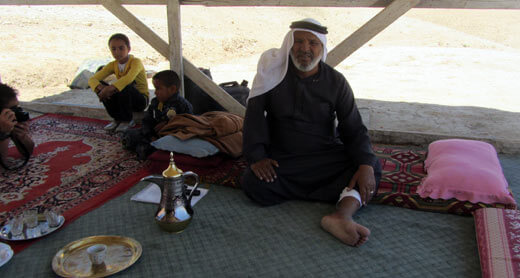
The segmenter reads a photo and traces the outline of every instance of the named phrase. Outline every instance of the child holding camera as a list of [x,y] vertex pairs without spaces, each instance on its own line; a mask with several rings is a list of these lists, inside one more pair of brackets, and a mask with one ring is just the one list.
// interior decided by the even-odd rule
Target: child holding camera
[[0,150],[0,164],[6,168],[4,163],[8,153],[9,139],[12,139],[16,146],[19,152],[25,156],[27,161],[34,148],[34,143],[29,134],[29,126],[27,121],[29,120],[29,114],[21,109],[23,108],[18,106],[19,104],[16,91],[8,85],[0,83]]
[[[123,34],[118,33],[111,36],[108,42],[111,53],[115,60],[106,65],[89,79],[89,85],[96,94],[105,107],[108,113],[114,120],[103,128],[108,131],[112,131],[121,132],[135,125],[132,112],[140,112],[145,109],[149,98],[148,86],[145,69],[141,61],[128,53],[131,49],[129,40],[127,36]],[[117,80],[110,85],[102,81],[111,74],[115,74]]]
[[143,160],[155,150],[149,143],[156,140],[158,136],[156,132],[177,114],[193,114],[193,108],[190,102],[178,94],[178,90],[180,85],[180,80],[177,74],[171,70],[164,70],[154,75],[152,80],[155,88],[155,93],[156,97],[152,99],[143,119],[141,129],[129,130],[125,132],[122,142],[125,148],[136,151],[139,159]]

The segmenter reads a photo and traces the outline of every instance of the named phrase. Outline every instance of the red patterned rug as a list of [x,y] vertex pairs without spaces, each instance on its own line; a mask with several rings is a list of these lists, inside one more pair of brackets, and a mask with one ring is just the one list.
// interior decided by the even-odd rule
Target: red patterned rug
[[[243,157],[240,157],[236,159],[224,154],[219,154],[204,158],[197,158],[183,154],[175,154],[174,159],[176,166],[183,171],[192,171],[199,175],[200,183],[221,185],[236,188],[240,188],[240,179],[243,172],[247,168],[247,163]],[[168,167],[170,158],[168,152],[158,150],[147,158],[151,161],[150,174],[159,174]]]
[[520,211],[491,208],[485,208],[474,211],[474,215],[476,235],[482,273],[482,278],[505,277],[520,277]]
[[[485,207],[493,207],[515,209],[515,205],[494,204],[474,203],[452,199],[447,200],[441,199],[422,198],[415,192],[426,174],[423,168],[426,154],[426,150],[407,146],[389,146],[373,144],[373,151],[380,160],[383,170],[382,177],[378,192],[371,201],[373,203],[396,206],[405,208],[435,212],[440,212],[464,215],[470,215],[474,210]],[[240,188],[240,178],[247,165],[243,158],[234,159],[224,155],[220,155],[199,159],[187,155],[175,154],[176,164],[180,169],[197,173],[202,183],[214,184]],[[152,162],[151,173],[158,174],[168,167],[169,153],[162,151],[158,151],[149,157]]]
[[[41,214],[47,207],[57,207],[62,211],[67,224],[82,215],[126,191],[144,176],[148,174],[149,163],[143,163],[136,160],[135,155],[122,149],[118,136],[106,133],[102,127],[108,122],[99,120],[58,115],[47,114],[31,120],[30,127],[36,146],[33,155],[26,166],[18,170],[11,171],[1,170],[0,177],[0,223],[4,224],[11,216],[20,214],[26,209],[37,208]],[[17,253],[32,242],[31,241],[25,242],[8,242]],[[10,153],[16,153],[14,146],[10,146]]]

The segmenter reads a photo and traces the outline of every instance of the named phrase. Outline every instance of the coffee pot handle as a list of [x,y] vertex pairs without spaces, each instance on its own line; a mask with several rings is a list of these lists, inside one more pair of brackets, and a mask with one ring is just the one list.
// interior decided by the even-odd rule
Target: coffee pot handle
[[189,203],[190,204],[191,204],[191,200],[193,195],[199,184],[199,176],[193,172],[191,171],[187,171],[182,174],[183,178],[185,178],[189,176],[193,176],[194,177],[196,182],[191,191],[187,199]]

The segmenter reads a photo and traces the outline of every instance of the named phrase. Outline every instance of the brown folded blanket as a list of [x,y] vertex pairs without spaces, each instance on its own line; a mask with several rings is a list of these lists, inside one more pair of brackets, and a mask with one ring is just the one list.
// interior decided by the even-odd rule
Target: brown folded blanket
[[161,136],[172,135],[182,140],[184,140],[195,137],[205,140],[215,145],[222,152],[228,154],[233,157],[239,157],[242,153],[242,136],[243,118],[232,113],[220,111],[207,112],[201,115],[181,114],[177,115],[166,124],[156,131]]

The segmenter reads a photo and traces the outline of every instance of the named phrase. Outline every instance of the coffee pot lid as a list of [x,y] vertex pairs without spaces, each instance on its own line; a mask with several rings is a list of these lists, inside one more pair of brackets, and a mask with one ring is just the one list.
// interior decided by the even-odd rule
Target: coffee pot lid
[[176,177],[180,176],[183,172],[181,169],[177,168],[177,167],[174,162],[173,156],[173,152],[170,152],[170,163],[167,169],[163,171],[163,177],[168,178]]

